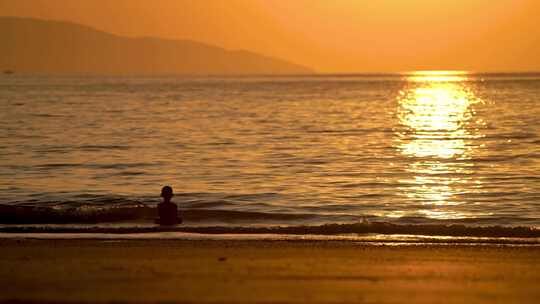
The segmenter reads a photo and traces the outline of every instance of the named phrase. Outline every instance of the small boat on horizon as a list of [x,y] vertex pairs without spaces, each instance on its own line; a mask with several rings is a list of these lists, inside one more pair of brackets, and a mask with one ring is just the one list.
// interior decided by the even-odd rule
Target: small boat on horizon
[[11,70],[7,69],[9,70],[4,70],[3,73],[7,75],[10,75],[15,73],[15,71]]

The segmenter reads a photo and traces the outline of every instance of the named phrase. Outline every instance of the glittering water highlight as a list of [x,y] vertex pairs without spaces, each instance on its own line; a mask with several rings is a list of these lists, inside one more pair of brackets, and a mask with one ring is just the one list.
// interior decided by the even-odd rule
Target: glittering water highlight
[[450,72],[395,75],[368,75],[285,77],[190,78],[5,76],[0,79],[0,172],[0,222],[6,224],[77,224],[138,225],[151,222],[161,186],[168,183],[174,187],[188,226],[249,227],[308,226],[381,222],[394,225],[450,225],[512,227],[540,227],[540,127],[539,122],[540,76],[533,74],[502,74],[484,75]]

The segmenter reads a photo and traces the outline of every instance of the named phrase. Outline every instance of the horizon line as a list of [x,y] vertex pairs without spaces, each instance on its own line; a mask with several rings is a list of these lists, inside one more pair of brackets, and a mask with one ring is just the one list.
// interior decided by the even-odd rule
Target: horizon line
[[17,72],[15,69],[5,68],[0,70],[0,74],[6,74],[12,76],[22,75],[23,76],[67,76],[110,77],[198,77],[202,78],[207,77],[237,77],[241,78],[258,77],[353,77],[355,76],[372,77],[393,76],[393,77],[406,76],[480,76],[484,75],[489,76],[519,75],[526,76],[540,76],[540,71],[478,71],[456,70],[416,70],[392,72],[324,72],[302,73],[263,73],[259,74],[251,73],[233,73],[221,74],[217,73],[213,74],[197,73],[157,73],[153,74],[147,73],[136,73],[132,74],[122,73],[77,73],[51,72],[47,73],[33,72]]

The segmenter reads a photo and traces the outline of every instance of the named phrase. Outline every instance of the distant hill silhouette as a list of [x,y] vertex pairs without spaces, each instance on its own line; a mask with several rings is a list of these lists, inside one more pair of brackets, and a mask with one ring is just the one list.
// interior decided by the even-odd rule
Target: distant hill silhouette
[[133,38],[114,35],[74,23],[15,17],[0,17],[0,70],[12,70],[18,73],[89,74],[258,74],[297,74],[312,73],[311,69],[275,58],[260,55],[247,51],[230,51],[214,46],[187,40],[169,40],[149,37]]

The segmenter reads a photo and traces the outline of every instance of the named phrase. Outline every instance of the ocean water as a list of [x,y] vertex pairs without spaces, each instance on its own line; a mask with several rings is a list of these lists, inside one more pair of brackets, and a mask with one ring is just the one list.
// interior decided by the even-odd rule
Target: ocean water
[[432,72],[388,75],[331,75],[272,77],[78,77],[0,75],[0,223],[5,231],[16,225],[54,225],[58,229],[81,226],[108,229],[154,229],[152,222],[162,185],[172,185],[185,222],[178,230],[271,232],[275,229],[288,229],[285,233],[349,233],[378,232],[389,229],[396,233],[429,234],[430,227],[438,227],[447,234],[490,234],[481,229],[504,230],[508,236],[520,226],[531,232],[540,226],[540,74],[477,74]]

